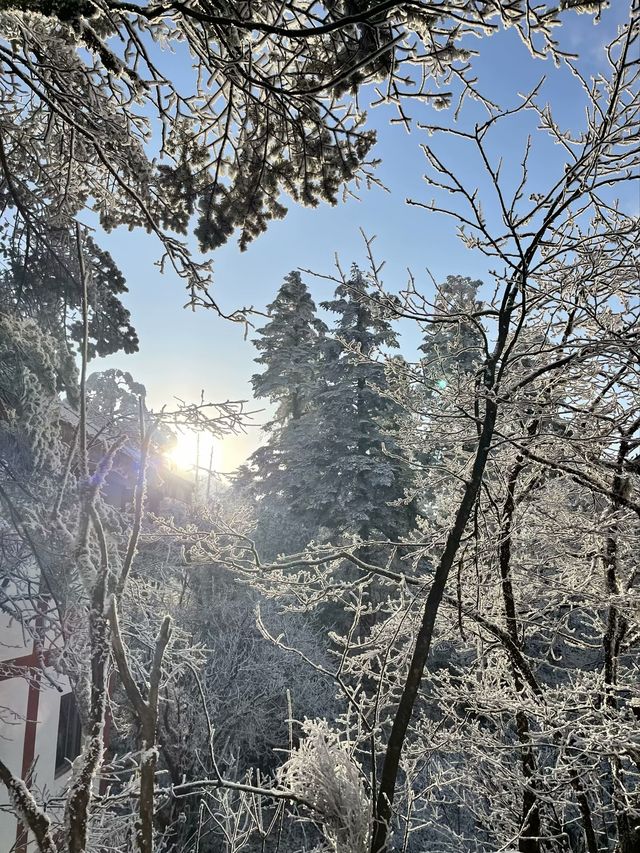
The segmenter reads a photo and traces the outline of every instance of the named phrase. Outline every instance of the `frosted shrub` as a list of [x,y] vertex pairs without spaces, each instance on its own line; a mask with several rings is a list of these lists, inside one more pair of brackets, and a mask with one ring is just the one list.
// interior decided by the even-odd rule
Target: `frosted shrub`
[[341,743],[337,734],[331,731],[325,720],[308,720],[302,725],[305,734],[297,748],[292,751],[289,758],[280,771],[282,784],[310,805],[320,818],[327,841],[334,853],[364,853],[368,850],[370,819],[370,804],[365,790],[361,769],[353,757],[347,745]]

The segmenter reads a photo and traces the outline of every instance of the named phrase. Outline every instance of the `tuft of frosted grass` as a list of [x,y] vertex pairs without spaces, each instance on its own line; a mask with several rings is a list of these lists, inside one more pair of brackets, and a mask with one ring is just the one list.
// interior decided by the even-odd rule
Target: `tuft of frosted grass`
[[306,720],[303,724],[304,735],[298,747],[291,751],[289,758],[280,771],[280,781],[288,789],[308,802],[320,818],[327,841],[334,853],[367,853],[370,836],[370,803],[366,792],[361,768],[354,758],[348,745],[343,742],[324,720]]

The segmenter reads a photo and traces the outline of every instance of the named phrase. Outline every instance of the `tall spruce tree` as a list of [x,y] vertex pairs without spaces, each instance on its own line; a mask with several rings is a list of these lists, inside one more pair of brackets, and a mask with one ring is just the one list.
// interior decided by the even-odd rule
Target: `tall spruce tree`
[[269,441],[252,455],[236,480],[241,490],[252,498],[258,518],[256,540],[267,556],[302,549],[310,540],[335,542],[352,537],[397,540],[407,535],[415,524],[415,504],[403,502],[412,477],[409,465],[401,458],[398,435],[404,417],[401,405],[391,397],[383,363],[375,359],[380,350],[398,347],[397,337],[383,308],[376,303],[364,274],[354,265],[350,280],[336,289],[335,298],[322,306],[338,316],[331,336],[326,336],[326,327],[315,317],[315,306],[297,272],[288,276],[270,308],[271,320],[260,332],[256,345],[262,352],[256,361],[266,369],[252,379],[255,394],[278,404],[274,418],[267,426]]
[[383,363],[375,359],[381,349],[398,347],[397,337],[384,310],[373,297],[368,280],[354,264],[349,281],[338,287],[333,300],[322,303],[322,307],[338,315],[332,336],[326,342],[322,386],[318,388],[314,400],[312,429],[304,436],[307,466],[312,472],[305,480],[304,507],[298,508],[323,537],[334,540],[352,535],[365,539],[381,537],[396,540],[407,535],[415,520],[415,506],[403,502],[411,477],[409,466],[401,459],[397,437],[402,428],[403,414],[401,407],[389,394],[389,387]]
[[435,303],[436,317],[442,321],[432,323],[427,329],[421,349],[425,356],[423,360],[423,370],[426,377],[430,377],[437,385],[443,382],[447,383],[454,377],[467,376],[474,371],[482,361],[483,349],[483,338],[481,327],[473,322],[471,315],[479,309],[481,304],[478,298],[478,289],[483,285],[481,281],[457,275],[449,275],[444,283],[439,286]]
[[453,386],[461,393],[468,384],[470,377],[482,363],[485,343],[481,326],[474,323],[472,315],[482,307],[477,294],[483,282],[459,275],[448,275],[445,281],[438,286],[434,304],[433,321],[427,325],[422,344],[419,348],[424,355],[421,360],[422,379],[415,391],[415,398],[422,401],[420,406],[422,426],[414,432],[412,453],[422,472],[420,485],[421,507],[429,516],[436,498],[438,475],[442,461],[443,449],[432,436],[432,418],[441,416],[442,399],[443,395],[449,396],[447,389]]
[[311,535],[297,511],[298,491],[304,487],[301,475],[304,468],[304,441],[302,437],[308,430],[308,422],[318,386],[321,381],[320,370],[326,325],[316,317],[316,307],[299,273],[291,272],[286,277],[274,301],[268,306],[270,321],[260,330],[254,344],[260,353],[255,362],[264,366],[263,372],[252,376],[255,397],[267,399],[276,406],[274,418],[265,428],[269,435],[268,442],[257,450],[240,470],[236,482],[238,489],[253,502],[258,521],[255,538],[263,553],[269,557],[282,553],[300,550],[308,542]]
[[299,419],[306,410],[315,390],[316,372],[314,366],[319,355],[318,340],[326,331],[326,325],[316,317],[316,307],[299,273],[294,270],[286,276],[274,301],[268,305],[270,322],[256,333],[260,336],[253,343],[261,354],[254,360],[265,367],[263,372],[251,377],[255,396],[259,398],[266,398],[277,405],[275,419],[270,426],[272,430],[280,429],[291,419]]

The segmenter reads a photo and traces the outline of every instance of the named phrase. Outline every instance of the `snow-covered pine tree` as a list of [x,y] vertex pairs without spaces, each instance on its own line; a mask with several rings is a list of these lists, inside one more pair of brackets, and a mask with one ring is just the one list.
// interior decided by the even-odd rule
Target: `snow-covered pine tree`
[[441,316],[441,322],[429,324],[420,350],[425,354],[422,365],[425,376],[437,383],[448,383],[451,377],[466,375],[473,372],[481,362],[483,349],[483,339],[480,325],[474,325],[472,318],[473,313],[479,309],[478,290],[482,285],[481,281],[458,275],[448,275],[445,282],[438,287],[438,293],[435,302],[436,316]]
[[420,469],[420,488],[422,509],[430,514],[436,495],[442,457],[445,450],[436,431],[432,432],[433,418],[442,418],[444,406],[450,406],[452,398],[473,386],[473,376],[482,362],[485,344],[481,325],[474,322],[474,316],[482,307],[477,293],[483,282],[459,275],[448,275],[443,283],[437,286],[437,293],[432,305],[434,320],[426,325],[422,345],[418,348],[423,354],[415,375],[419,378],[413,390],[414,406],[419,399],[420,425],[410,437],[410,452]]
[[375,358],[382,348],[398,347],[396,334],[385,311],[374,299],[365,275],[354,264],[349,281],[338,286],[333,300],[322,303],[322,307],[337,315],[333,338],[327,340],[323,384],[315,396],[313,431],[304,437],[307,464],[313,472],[305,478],[304,508],[300,508],[322,537],[335,541],[345,536],[397,539],[407,536],[415,520],[415,506],[402,503],[411,479],[410,468],[400,455],[397,437],[402,427],[403,413],[400,405],[387,393],[389,388],[384,365]]
[[236,483],[240,491],[253,502],[258,519],[256,538],[261,550],[270,556],[301,549],[310,538],[297,512],[297,493],[302,485],[301,472],[304,466],[304,435],[308,433],[310,413],[320,382],[320,363],[325,353],[321,343],[326,332],[326,325],[316,317],[316,307],[299,273],[294,271],[287,275],[273,302],[268,305],[270,320],[260,331],[254,343],[260,354],[255,361],[264,367],[264,371],[251,377],[255,396],[267,399],[276,406],[275,417],[264,427],[269,435],[268,442],[254,453],[240,471]]
[[308,407],[309,402],[315,393],[316,372],[314,365],[319,353],[318,342],[326,331],[326,325],[316,317],[316,307],[299,273],[293,270],[286,277],[274,301],[268,305],[270,320],[258,333],[259,337],[253,343],[261,354],[254,360],[265,368],[263,372],[251,377],[255,396],[259,398],[266,398],[277,405],[275,419],[267,428],[273,430],[283,426],[291,419],[299,419]]

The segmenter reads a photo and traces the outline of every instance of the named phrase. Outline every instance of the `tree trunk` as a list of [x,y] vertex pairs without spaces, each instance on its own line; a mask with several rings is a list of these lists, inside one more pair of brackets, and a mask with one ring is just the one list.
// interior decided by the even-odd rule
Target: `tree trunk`
[[[524,711],[517,709],[515,717],[516,729],[521,748],[521,763],[524,780],[521,827],[518,843],[519,853],[540,853],[541,820],[539,802],[535,789],[536,763],[531,743],[529,721]],[[499,559],[502,595],[507,631],[514,645],[521,649],[511,571],[511,538],[515,508],[515,491],[518,479],[525,465],[523,457],[519,456],[509,476],[500,532]],[[516,691],[519,696],[525,688],[517,668],[512,663],[512,672]],[[537,429],[537,421],[530,426],[528,431],[531,436]]]
[[472,512],[481,484],[489,453],[498,411],[496,401],[487,397],[485,415],[471,475],[465,487],[464,493],[429,592],[407,677],[394,719],[385,755],[376,807],[371,848],[371,853],[386,853],[396,782],[402,749],[431,645],[436,617],[445,589],[448,577],[456,557],[464,531]]

